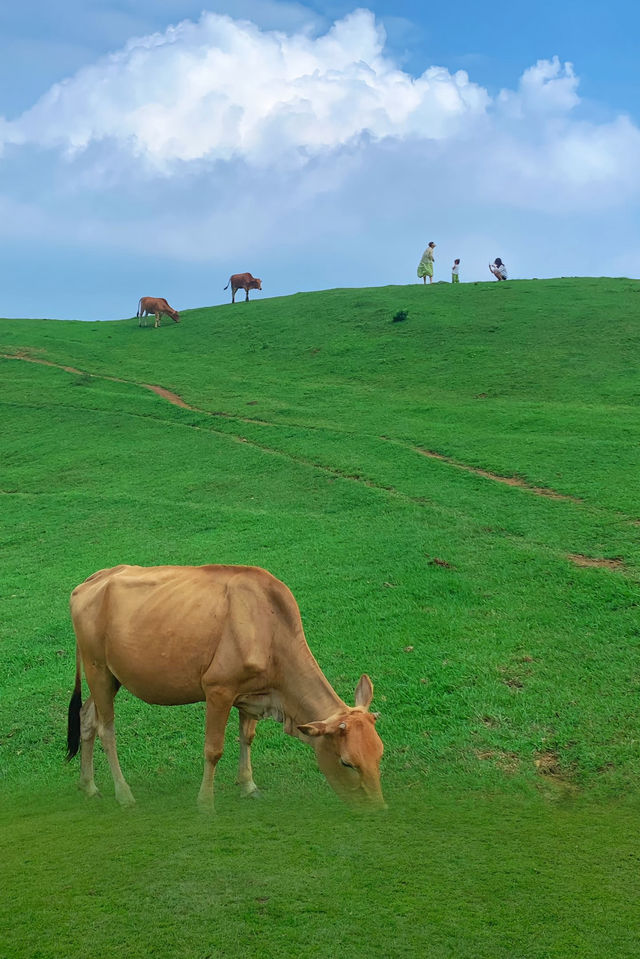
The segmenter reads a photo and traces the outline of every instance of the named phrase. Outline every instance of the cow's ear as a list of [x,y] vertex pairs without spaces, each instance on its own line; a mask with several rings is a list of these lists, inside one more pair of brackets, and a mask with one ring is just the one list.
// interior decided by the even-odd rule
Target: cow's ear
[[368,675],[364,674],[361,677],[355,692],[355,706],[367,709],[371,703],[373,696],[373,685]]
[[297,729],[305,735],[312,737],[316,737],[324,735],[327,731],[327,727],[325,721],[317,721],[302,725],[298,725]]

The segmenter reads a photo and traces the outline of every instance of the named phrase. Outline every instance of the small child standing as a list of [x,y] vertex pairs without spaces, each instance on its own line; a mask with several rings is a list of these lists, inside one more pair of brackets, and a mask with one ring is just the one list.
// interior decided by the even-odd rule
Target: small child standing
[[459,283],[459,269],[460,259],[458,258],[454,260],[452,268],[452,283]]

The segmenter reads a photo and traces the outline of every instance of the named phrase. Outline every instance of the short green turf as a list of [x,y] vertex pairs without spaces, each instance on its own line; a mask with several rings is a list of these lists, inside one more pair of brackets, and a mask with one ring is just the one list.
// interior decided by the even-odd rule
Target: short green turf
[[[311,956],[592,957],[637,955],[637,805],[640,752],[639,508],[640,282],[605,278],[327,291],[184,312],[180,323],[140,329],[135,318],[106,324],[0,319],[2,542],[0,716],[1,831],[8,938],[0,956]],[[74,793],[77,763],[63,764],[66,710],[73,683],[74,643],[68,615],[68,592],[95,569],[120,563],[248,563],[266,567],[290,586],[299,602],[310,646],[337,692],[350,703],[361,672],[372,675],[384,746],[383,783],[391,809],[374,822],[347,813],[332,796],[304,747],[271,723],[260,724],[254,750],[254,776],[268,797],[262,805],[238,801],[233,783],[237,748],[232,727],[217,776],[218,811],[212,823],[192,812],[201,773],[203,708],[151,708],[122,691],[116,702],[120,762],[140,805],[129,815],[116,810],[106,764],[98,748],[97,776],[105,798],[93,805]],[[144,386],[169,389],[191,408],[178,407]]]

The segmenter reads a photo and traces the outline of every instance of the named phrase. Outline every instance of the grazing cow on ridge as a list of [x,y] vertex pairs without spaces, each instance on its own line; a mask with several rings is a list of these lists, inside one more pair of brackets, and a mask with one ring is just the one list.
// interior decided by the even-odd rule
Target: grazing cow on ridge
[[[232,706],[239,712],[240,752],[238,780],[244,795],[256,794],[249,752],[258,719],[272,718],[284,725],[284,731],[312,746],[319,766],[334,790],[344,799],[383,806],[379,765],[384,748],[375,728],[377,714],[367,711],[374,693],[370,678],[363,674],[355,690],[355,707],[348,707],[333,690],[307,645],[297,603],[287,586],[259,567],[216,565],[143,567],[124,565],[96,572],[73,590],[69,606],[77,641],[75,689],[69,706],[67,759],[73,758],[82,742],[80,787],[89,797],[99,793],[94,781],[93,752],[96,732],[100,737],[111,768],[117,801],[126,806],[134,801],[118,762],[114,729],[114,698],[121,684],[146,703],[176,705],[206,701],[205,765],[198,801],[212,807],[214,772],[223,751],[225,729]],[[83,666],[91,695],[82,706],[81,675]]]
[[[155,314],[155,321],[154,328],[160,327],[160,318],[163,314],[171,317],[176,323],[180,322],[179,313],[170,306],[165,298],[143,297],[139,300],[138,309],[136,316],[140,318],[139,326],[143,326],[142,318],[152,314]],[[146,327],[146,318],[144,325]]]
[[250,273],[232,275],[224,289],[228,289],[230,283],[232,290],[232,303],[235,303],[235,295],[238,289],[244,289],[246,293],[246,298],[245,302],[249,300],[249,290],[254,289],[262,291],[261,279],[255,278]]

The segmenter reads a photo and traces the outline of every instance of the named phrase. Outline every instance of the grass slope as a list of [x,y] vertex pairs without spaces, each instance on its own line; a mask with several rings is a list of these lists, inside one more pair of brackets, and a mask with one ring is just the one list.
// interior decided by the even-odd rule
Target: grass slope
[[[629,920],[613,945],[595,901],[628,911],[628,882],[638,864],[621,824],[635,821],[635,800],[620,807],[619,797],[635,791],[640,770],[637,703],[640,684],[638,605],[638,292],[638,281],[572,280],[330,291],[186,312],[182,324],[141,330],[132,319],[106,324],[0,319],[3,424],[1,487],[3,579],[1,598],[0,772],[4,783],[7,866],[25,869],[15,891],[47,925],[54,920],[47,890],[80,907],[104,954],[121,941],[105,919],[124,908],[118,889],[127,880],[155,890],[147,921],[128,931],[131,955],[248,955],[254,928],[266,955],[329,956],[351,920],[346,954],[393,955],[476,956],[627,955],[638,929]],[[335,805],[308,752],[273,724],[261,723],[254,750],[256,779],[270,797],[263,810],[238,806],[233,785],[236,744],[231,730],[217,780],[221,846],[210,849],[209,828],[188,813],[199,782],[204,715],[200,706],[159,710],[121,693],[116,701],[121,764],[147,811],[125,819],[113,810],[107,767],[97,750],[105,810],[91,813],[72,792],[77,770],[60,762],[75,659],[67,607],[69,590],[95,569],[125,561],[140,564],[225,562],[261,564],[288,583],[299,601],[310,645],[336,690],[349,702],[361,671],[372,675],[385,745],[384,787],[393,808],[379,831]],[[101,863],[86,881],[68,871],[69,832],[90,850],[124,830],[132,843],[114,864]],[[62,915],[57,944],[34,945],[34,930],[15,923],[6,956],[69,956],[88,952]],[[158,832],[167,838],[155,886],[143,878],[156,861],[146,846]],[[252,850],[252,841],[274,858],[264,883]],[[587,831],[579,856],[588,876],[574,877],[575,836]],[[175,406],[143,385],[171,389],[191,408]],[[107,869],[107,888],[96,901],[88,883]],[[524,488],[510,486],[455,464],[522,481]],[[536,858],[554,862],[558,887]],[[165,860],[169,850],[182,859],[177,873]],[[13,829],[34,852],[25,861]],[[514,896],[523,896],[533,907],[513,910]],[[571,557],[610,564],[582,568]],[[406,323],[390,322],[399,309],[409,310]],[[237,944],[240,929],[249,935],[247,951]]]

